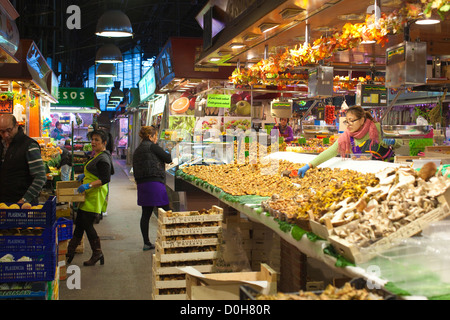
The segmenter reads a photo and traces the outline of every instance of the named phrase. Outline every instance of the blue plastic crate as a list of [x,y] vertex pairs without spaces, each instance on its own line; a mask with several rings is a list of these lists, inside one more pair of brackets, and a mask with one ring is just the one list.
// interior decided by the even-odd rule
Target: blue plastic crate
[[[0,236],[0,247],[2,251],[7,252],[35,252],[52,251],[56,243],[56,222],[52,227],[46,228],[33,228],[33,230],[26,228],[22,228],[21,235],[8,235]],[[35,232],[41,231],[40,235]],[[0,235],[3,231],[5,230],[0,230]]]
[[[55,277],[57,262],[57,246],[55,245],[52,251],[48,252],[0,252],[0,259],[8,254],[13,257],[14,262],[0,262],[0,282],[24,282],[47,281],[52,281]],[[25,256],[32,259],[28,261],[17,262],[20,258]]]
[[58,237],[58,241],[61,241],[71,239],[73,235],[73,221],[69,219],[63,218],[59,218],[57,221]]
[[51,196],[43,205],[42,209],[0,209],[0,228],[30,227],[49,227],[53,226],[56,221],[56,196]]
[[4,283],[0,283],[0,300],[8,299],[12,299],[39,300],[46,300],[48,294],[49,284],[51,282],[45,281],[40,282],[26,282]]

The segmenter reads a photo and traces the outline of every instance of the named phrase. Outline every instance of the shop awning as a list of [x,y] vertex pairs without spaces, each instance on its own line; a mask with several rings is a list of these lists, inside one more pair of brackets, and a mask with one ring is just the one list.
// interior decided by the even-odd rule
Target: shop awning
[[[14,20],[18,14],[9,3],[9,10],[5,10],[3,0],[0,4],[0,63],[19,63],[19,60],[15,56],[18,49],[20,38],[18,29],[15,21]],[[12,14],[16,14],[12,19],[8,13],[8,11]]]
[[58,93],[58,88],[57,79],[55,75],[40,52],[33,40],[24,39],[19,41],[19,47],[14,57],[20,62],[16,64],[11,63],[0,66],[0,80],[12,80],[18,82],[30,82],[35,89],[52,103],[58,103],[57,97]]

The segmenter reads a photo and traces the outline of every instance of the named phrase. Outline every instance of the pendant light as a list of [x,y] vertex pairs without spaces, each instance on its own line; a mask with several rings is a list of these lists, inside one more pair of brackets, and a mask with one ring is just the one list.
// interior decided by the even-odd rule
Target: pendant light
[[97,87],[111,87],[113,86],[113,82],[111,78],[98,78],[96,84]]
[[97,36],[118,38],[121,37],[128,37],[133,36],[133,32],[131,22],[126,14],[119,10],[109,10],[103,14],[97,22],[96,31]]
[[98,63],[122,63],[123,61],[122,55],[120,49],[116,46],[113,44],[106,44],[101,47],[97,50],[95,62]]
[[114,64],[102,64],[104,63],[100,64],[99,65],[96,72],[96,77],[107,77],[105,78],[117,77],[117,72],[116,68]]

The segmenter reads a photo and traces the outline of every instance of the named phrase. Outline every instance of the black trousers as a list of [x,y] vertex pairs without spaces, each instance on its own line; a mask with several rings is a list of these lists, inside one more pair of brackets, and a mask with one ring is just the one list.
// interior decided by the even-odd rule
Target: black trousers
[[[150,244],[149,235],[149,223],[154,207],[155,206],[142,206],[142,213],[140,221],[140,227],[144,243],[145,244]],[[157,207],[163,209],[167,211],[170,210],[170,206],[166,204],[166,206]]]
[[79,238],[81,239],[85,231],[86,233],[89,241],[92,241],[99,237],[98,236],[96,231],[94,227],[94,223],[97,216],[97,214],[95,213],[89,212],[79,209],[78,209],[76,218],[75,223],[76,224],[74,232],[74,236]]

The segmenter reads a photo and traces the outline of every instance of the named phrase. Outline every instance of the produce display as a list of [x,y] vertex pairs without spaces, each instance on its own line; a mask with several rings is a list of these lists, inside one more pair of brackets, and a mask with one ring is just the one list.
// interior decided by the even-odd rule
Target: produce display
[[9,204],[9,205],[5,203],[0,203],[0,209],[42,209],[43,207],[43,205],[39,205],[31,206],[31,204],[24,202],[26,203],[21,204],[15,203]]
[[339,227],[334,229],[334,234],[359,247],[365,247],[395,232],[402,227],[440,206],[437,197],[445,192],[450,186],[450,179],[440,176],[435,176],[436,166],[424,166],[419,173],[410,168],[386,169],[376,175],[381,181],[376,187],[367,187],[367,192],[359,199],[352,199],[344,203],[338,204],[321,218],[329,217],[333,223],[345,220],[349,217],[359,216],[358,222]]
[[300,291],[296,294],[292,293],[278,293],[275,295],[259,295],[255,298],[258,300],[383,300],[382,296],[369,292],[366,288],[360,289],[356,289],[352,287],[350,283],[346,283],[343,288],[337,288],[329,284],[326,289],[321,293],[317,293],[304,291]]
[[305,153],[309,153],[318,154],[326,150],[330,145],[334,143],[334,136],[332,136],[328,141],[330,142],[328,143],[324,143],[324,139],[314,138],[306,139],[306,143],[303,143],[299,146],[292,145],[288,146],[286,146],[286,151],[291,152]]
[[51,143],[46,144],[48,145],[42,146],[41,144],[41,156],[44,162],[47,161],[49,161],[53,159],[57,156],[62,153],[62,150],[58,147],[55,146]]
[[44,230],[43,228],[35,227],[37,228],[30,227],[28,228],[18,228],[0,229],[0,237],[5,236],[41,236]]

